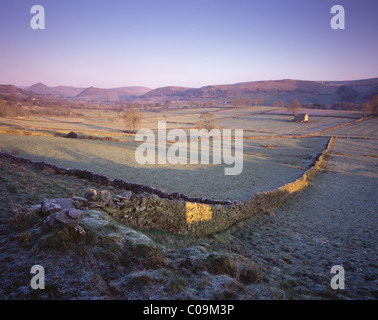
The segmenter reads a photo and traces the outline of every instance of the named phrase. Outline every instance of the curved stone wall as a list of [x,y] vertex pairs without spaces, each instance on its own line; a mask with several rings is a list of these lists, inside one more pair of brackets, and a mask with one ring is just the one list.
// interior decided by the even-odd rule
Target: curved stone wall
[[143,229],[158,229],[181,234],[200,236],[212,234],[227,229],[235,223],[276,206],[294,193],[299,191],[308,185],[308,179],[314,176],[321,166],[325,156],[330,149],[334,140],[333,136],[328,142],[326,149],[316,157],[311,167],[301,177],[274,190],[254,194],[247,201],[218,201],[209,199],[188,197],[180,193],[166,193],[155,188],[125,181],[121,179],[112,180],[106,176],[97,174],[90,171],[77,169],[67,169],[43,162],[36,162],[23,158],[0,152],[0,157],[19,164],[32,166],[41,170],[48,169],[53,170],[58,174],[70,175],[103,185],[131,191],[134,195],[129,199],[112,205],[102,206],[102,210],[127,223]]

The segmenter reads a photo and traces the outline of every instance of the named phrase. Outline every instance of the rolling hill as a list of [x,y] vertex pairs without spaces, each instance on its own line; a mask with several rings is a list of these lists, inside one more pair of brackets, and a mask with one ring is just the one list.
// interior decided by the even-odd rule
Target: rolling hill
[[65,86],[49,87],[46,85],[42,83],[38,83],[29,87],[27,90],[28,91],[38,94],[42,95],[60,97],[68,98],[69,97],[73,97],[77,95],[85,89],[83,88],[78,88],[69,86]]
[[91,87],[89,87],[74,97],[76,100],[97,101],[114,101],[124,99],[131,97],[136,97],[144,94],[150,90],[149,88],[141,87],[125,87],[110,89],[106,89]]
[[210,85],[197,88],[192,88],[176,86],[169,86],[157,88],[152,90],[146,87],[136,86],[131,86],[107,89],[94,87],[84,88],[65,86],[49,87],[42,83],[38,83],[33,85],[26,90],[21,89],[11,85],[0,85],[0,94],[23,94],[27,95],[34,94],[49,97],[67,98],[82,101],[112,101],[132,99],[151,101],[177,100],[188,101],[192,99],[201,101],[213,99],[219,102],[224,100],[230,102],[236,98],[245,97],[253,99],[260,98],[264,99],[264,104],[270,105],[274,101],[281,100],[286,103],[290,102],[294,99],[299,99],[302,104],[311,103],[330,105],[335,102],[351,102],[360,104],[364,102],[374,95],[378,93],[378,78],[346,81],[312,81],[285,79],[286,80],[258,81],[221,85]]
[[56,97],[69,98],[88,101],[91,100],[110,100],[112,101],[130,97],[139,96],[144,94],[151,90],[150,88],[134,86],[109,89],[105,89],[92,87],[86,88],[81,88],[69,86],[62,86],[50,87],[42,83],[37,83],[27,88],[27,91],[40,95]]
[[200,99],[232,100],[238,97],[263,98],[265,102],[269,104],[276,100],[282,100],[287,103],[296,98],[297,98],[303,103],[310,103],[331,104],[336,101],[344,101],[360,103],[368,99],[373,95],[378,93],[378,78],[373,79],[360,80],[352,81],[324,82],[296,80],[286,79],[287,80],[265,81],[249,82],[226,85],[212,85],[199,88],[168,87],[160,88],[150,91],[141,97],[151,99],[179,99],[183,100]]
[[0,94],[7,95],[24,95],[25,93],[25,91],[13,85],[0,85]]

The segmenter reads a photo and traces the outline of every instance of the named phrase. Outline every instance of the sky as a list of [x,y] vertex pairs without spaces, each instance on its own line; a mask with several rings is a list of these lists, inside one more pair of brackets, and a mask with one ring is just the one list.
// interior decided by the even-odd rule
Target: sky
[[[353,80],[378,77],[378,0],[372,0],[143,0],[0,0],[0,83],[27,86],[40,82],[50,86],[66,85],[70,86],[112,88],[127,86],[145,86],[151,88],[174,85],[189,87],[266,80],[294,79],[324,81],[329,80]],[[334,15],[330,12],[332,5],[342,5],[345,10],[345,30],[335,30],[331,28],[330,21]],[[30,22],[34,15],[30,12],[33,5],[42,5],[45,10],[45,30],[32,30]]]

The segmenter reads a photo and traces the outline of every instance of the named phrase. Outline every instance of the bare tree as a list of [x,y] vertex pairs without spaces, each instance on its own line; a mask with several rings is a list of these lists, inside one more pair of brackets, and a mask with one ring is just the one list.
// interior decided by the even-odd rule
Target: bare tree
[[366,101],[363,106],[362,111],[364,117],[368,115],[377,115],[378,113],[378,95],[374,95],[374,96],[369,99],[371,100]]
[[252,106],[253,103],[251,98],[246,98],[245,101],[245,105],[248,106]]
[[137,126],[141,123],[142,119],[142,115],[139,110],[138,110],[134,108],[130,108],[125,111],[122,116],[124,121],[125,127],[128,128],[134,132],[136,131]]
[[216,127],[214,123],[215,118],[214,114],[208,112],[200,115],[199,119],[201,119],[196,123],[198,129],[205,129],[209,131],[210,130]]
[[290,104],[289,103],[287,107],[288,111],[293,112],[291,113],[295,114],[297,109],[301,108],[301,105],[298,99],[293,100]]
[[237,98],[232,101],[232,105],[236,108],[241,106],[242,102],[240,98]]
[[283,108],[285,107],[285,103],[282,101],[274,101],[272,104],[273,107],[279,107]]

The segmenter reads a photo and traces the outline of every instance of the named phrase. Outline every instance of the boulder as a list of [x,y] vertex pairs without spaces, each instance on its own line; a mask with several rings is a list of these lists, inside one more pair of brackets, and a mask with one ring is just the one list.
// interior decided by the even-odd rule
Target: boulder
[[69,227],[76,227],[80,221],[84,218],[84,214],[82,210],[80,210],[73,208],[69,208],[71,209],[65,209],[54,213],[48,216],[45,220],[45,224],[49,226],[53,227],[61,225]]
[[73,198],[72,196],[72,200],[75,201],[82,202],[84,203],[88,202],[88,199],[87,199],[83,197],[74,196]]
[[97,199],[97,191],[94,189],[88,188],[85,193],[85,198],[90,201],[96,201]]
[[41,204],[41,210],[43,215],[49,215],[62,210],[68,209],[75,208],[74,202],[72,199],[66,198],[68,199],[44,199]]
[[76,197],[72,197],[72,199],[74,203],[75,208],[78,209],[82,209],[87,205],[88,201],[88,199],[82,197],[74,196]]
[[111,204],[113,203],[112,198],[112,194],[107,190],[102,190],[98,195],[98,200],[107,204]]
[[83,207],[83,203],[78,201],[74,201],[74,205],[76,209],[79,209]]

